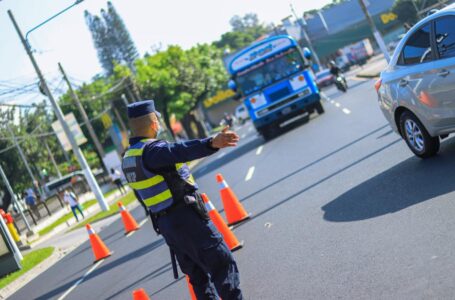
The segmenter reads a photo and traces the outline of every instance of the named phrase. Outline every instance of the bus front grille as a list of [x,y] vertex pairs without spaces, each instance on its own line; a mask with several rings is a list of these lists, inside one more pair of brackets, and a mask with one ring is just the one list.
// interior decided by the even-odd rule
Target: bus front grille
[[269,100],[272,102],[279,100],[287,96],[291,93],[288,87],[283,87],[285,88],[280,89],[269,94],[268,95]]

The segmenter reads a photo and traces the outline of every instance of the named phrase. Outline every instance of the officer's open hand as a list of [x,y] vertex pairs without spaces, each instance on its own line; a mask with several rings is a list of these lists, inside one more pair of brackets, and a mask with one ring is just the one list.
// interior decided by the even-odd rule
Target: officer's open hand
[[219,148],[232,147],[237,146],[237,144],[239,140],[239,136],[233,131],[229,130],[229,126],[225,126],[222,131],[215,136],[212,141],[211,146],[214,148]]

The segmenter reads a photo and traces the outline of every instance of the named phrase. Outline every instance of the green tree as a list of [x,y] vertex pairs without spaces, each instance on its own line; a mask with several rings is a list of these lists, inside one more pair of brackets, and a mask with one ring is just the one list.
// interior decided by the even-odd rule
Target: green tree
[[115,49],[112,44],[106,31],[105,26],[102,20],[99,16],[94,16],[87,11],[84,12],[85,19],[91,33],[94,46],[97,52],[98,59],[102,67],[106,74],[111,74],[114,67],[114,61],[116,60]]
[[109,0],[108,4],[108,10],[103,16],[105,20],[107,30],[109,34],[112,38],[117,49],[119,62],[121,63],[125,63],[130,69],[134,71],[134,62],[139,56],[137,49],[122,19],[111,2]]
[[268,26],[261,23],[260,22],[256,14],[249,13],[241,17],[237,15],[231,18],[230,23],[232,31],[224,33],[218,41],[214,42],[215,46],[221,49],[229,49],[234,51],[244,47],[251,43],[263,35],[271,31],[271,26]]
[[107,2],[108,10],[101,9],[101,17],[92,15],[87,11],[85,11],[85,16],[86,22],[91,33],[94,45],[97,51],[99,60],[105,74],[109,76],[113,74],[115,63],[125,64],[132,70],[134,70],[134,62],[139,56],[135,45],[122,19],[115,9],[112,3]]
[[56,177],[57,173],[50,159],[46,148],[43,144],[46,142],[60,167],[59,170],[64,174],[68,172],[65,166],[65,157],[58,141],[52,130],[51,125],[54,117],[51,110],[44,103],[27,109],[13,108],[7,111],[2,111],[0,114],[3,121],[0,125],[0,160],[7,176],[15,191],[20,192],[24,191],[26,188],[31,187],[33,183],[17,150],[14,145],[6,125],[14,132],[31,168],[33,174],[36,179],[43,183],[45,179],[41,171],[45,169],[50,177]]
[[205,45],[198,45],[186,51],[178,46],[171,46],[166,50],[143,58],[137,61],[136,65],[137,73],[137,81],[143,97],[155,100],[158,109],[163,115],[165,122],[169,126],[169,118],[172,113],[176,114],[177,118],[181,119],[197,106],[197,104],[214,94],[226,84],[227,76],[221,58],[221,51],[214,46],[203,44]]

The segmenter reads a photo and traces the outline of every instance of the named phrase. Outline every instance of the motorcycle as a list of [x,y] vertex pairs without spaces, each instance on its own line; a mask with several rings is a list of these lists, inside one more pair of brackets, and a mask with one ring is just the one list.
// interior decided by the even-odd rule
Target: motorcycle
[[335,80],[335,84],[338,90],[342,91],[342,92],[346,93],[348,88],[346,80],[342,75],[338,75]]

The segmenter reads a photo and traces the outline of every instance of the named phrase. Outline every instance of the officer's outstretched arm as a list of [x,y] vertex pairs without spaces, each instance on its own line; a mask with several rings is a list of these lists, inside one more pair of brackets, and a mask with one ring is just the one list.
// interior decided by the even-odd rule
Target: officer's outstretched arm
[[143,158],[148,168],[154,169],[191,161],[197,159],[208,156],[216,152],[218,149],[232,146],[236,146],[239,139],[238,135],[234,131],[229,131],[229,127],[227,125],[222,131],[213,137],[204,139],[199,139],[175,143],[171,143],[164,141],[157,141],[159,142],[149,144],[144,150]]

